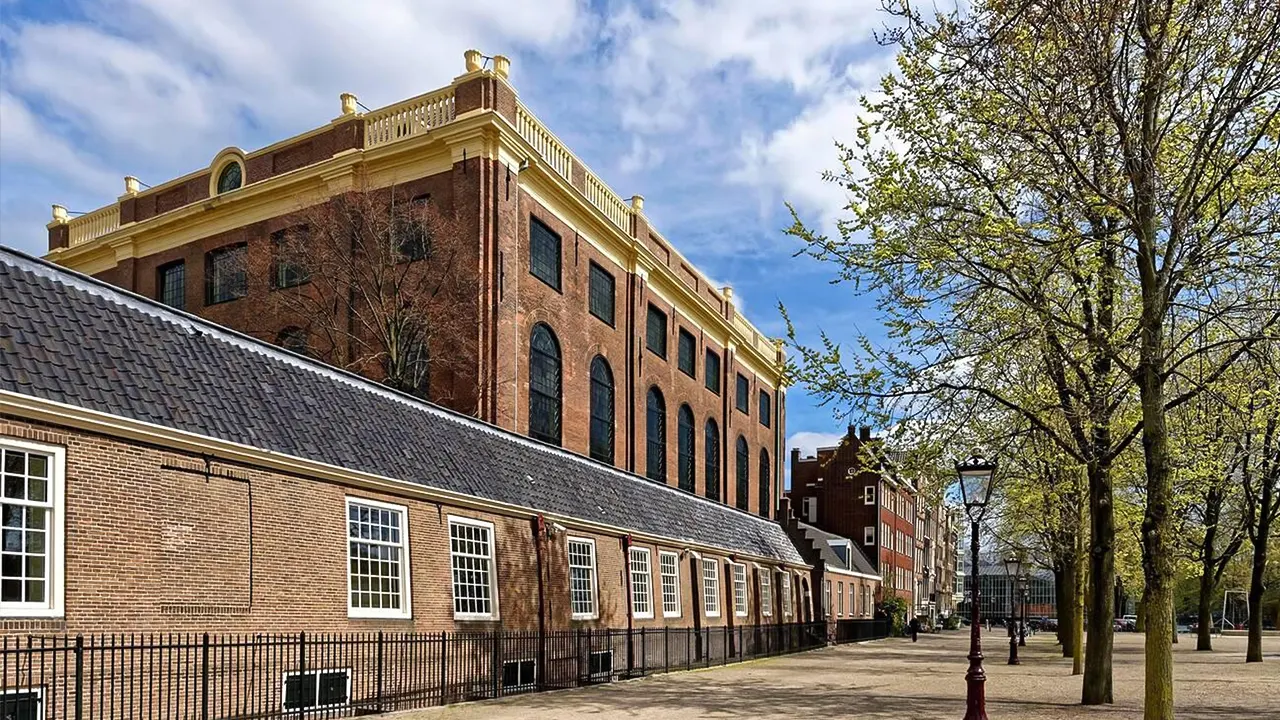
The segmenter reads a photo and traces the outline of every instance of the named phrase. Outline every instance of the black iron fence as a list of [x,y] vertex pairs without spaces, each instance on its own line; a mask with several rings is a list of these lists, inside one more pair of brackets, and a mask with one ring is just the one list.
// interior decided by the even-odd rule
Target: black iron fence
[[832,642],[839,644],[885,638],[891,634],[892,626],[892,620],[886,619],[865,619],[843,620],[837,621],[835,632]]
[[209,720],[290,717],[337,717],[437,705],[608,682],[616,679],[737,662],[885,635],[881,620],[839,622],[832,638],[825,623],[725,627],[538,632],[496,632],[251,635],[136,635],[4,638],[0,646],[0,720],[110,720],[124,718]]

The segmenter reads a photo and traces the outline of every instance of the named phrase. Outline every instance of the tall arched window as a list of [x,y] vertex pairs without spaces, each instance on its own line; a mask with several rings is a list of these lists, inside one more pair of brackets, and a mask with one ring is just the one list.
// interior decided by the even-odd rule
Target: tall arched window
[[666,482],[666,460],[665,405],[663,397],[659,390],[655,387],[651,387],[648,392],[647,403],[647,439],[646,460],[647,476],[652,479]]
[[759,459],[759,515],[768,518],[772,515],[771,478],[772,474],[768,451],[761,449]]
[[735,504],[739,509],[748,510],[749,483],[749,451],[745,438],[740,435],[737,441],[736,448],[736,493]]
[[614,425],[615,419],[613,374],[604,356],[596,356],[592,362],[590,372],[590,434],[589,453],[592,458],[612,464],[614,460]]
[[695,493],[695,433],[694,418],[691,408],[686,404],[682,404],[678,413],[678,482],[680,489]]
[[547,325],[540,323],[534,326],[531,334],[529,364],[530,380],[529,411],[529,434],[533,438],[557,445],[561,444],[562,412],[562,374],[560,349],[554,334]]
[[720,436],[717,424],[714,419],[708,419],[705,426],[704,452],[705,456],[705,496],[709,499],[720,500],[720,486],[721,478],[719,461],[720,455]]

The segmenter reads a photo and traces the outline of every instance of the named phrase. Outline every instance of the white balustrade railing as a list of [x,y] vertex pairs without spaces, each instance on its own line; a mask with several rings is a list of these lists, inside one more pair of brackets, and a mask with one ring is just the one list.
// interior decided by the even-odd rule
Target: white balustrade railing
[[516,124],[518,133],[530,144],[544,161],[566,180],[572,182],[573,156],[567,148],[528,111],[521,105],[516,106]]
[[371,112],[365,116],[365,148],[369,149],[424,133],[431,129],[452,121],[455,116],[453,87],[425,94],[401,103]]
[[68,244],[72,247],[86,243],[117,230],[120,226],[119,204],[114,204],[69,220],[68,227],[69,237]]
[[598,208],[620,229],[625,233],[630,234],[631,230],[629,221],[630,213],[630,206],[619,197],[606,185],[592,173],[588,172],[586,176],[586,195],[589,201]]

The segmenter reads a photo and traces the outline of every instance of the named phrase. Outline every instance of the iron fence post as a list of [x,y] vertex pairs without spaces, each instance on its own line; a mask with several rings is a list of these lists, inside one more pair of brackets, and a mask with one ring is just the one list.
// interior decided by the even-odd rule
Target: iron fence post
[[376,706],[377,712],[382,712],[384,659],[384,634],[382,630],[379,630],[377,636],[375,681]]
[[83,706],[83,665],[84,643],[83,635],[77,635],[75,647],[75,691],[76,695],[74,720],[82,720]]
[[[305,631],[299,631],[298,657],[299,677],[305,677],[306,671]],[[304,717],[306,710],[304,704],[299,704],[298,717]]]
[[202,668],[201,691],[201,716],[202,720],[208,720],[209,714],[209,654],[210,646],[209,635],[207,632],[203,634],[202,643],[201,664]]
[[448,701],[447,692],[447,671],[448,649],[448,636],[447,631],[442,631],[440,638],[441,655],[440,660],[440,691],[441,705],[445,705]]
[[493,635],[493,642],[491,664],[491,675],[492,697],[498,697],[500,688],[499,681],[499,676],[501,665],[500,655],[501,653],[501,630],[496,630]]
[[669,626],[664,625],[663,632],[664,630],[664,672],[670,673],[669,633]]
[[647,653],[646,632],[646,628],[642,627],[641,630],[641,645],[640,668],[641,675],[647,675]]

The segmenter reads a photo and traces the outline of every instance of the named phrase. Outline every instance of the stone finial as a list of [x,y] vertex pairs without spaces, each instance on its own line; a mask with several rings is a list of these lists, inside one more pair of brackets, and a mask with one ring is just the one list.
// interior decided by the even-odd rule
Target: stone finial
[[64,206],[56,204],[52,204],[52,218],[53,222],[63,224],[67,223],[69,219],[67,210]]
[[510,59],[504,55],[496,55],[493,57],[494,71],[500,78],[507,79],[509,78],[510,68]]
[[140,183],[139,179],[133,176],[124,176],[125,195],[136,195],[140,190]]
[[467,73],[479,71],[481,68],[482,55],[480,51],[475,49],[469,49],[464,52],[465,65]]
[[644,196],[636,194],[631,197],[631,203],[632,209],[636,212],[643,212],[644,202]]
[[355,115],[358,111],[358,100],[355,94],[345,92],[340,94],[341,110],[342,116],[348,116]]

